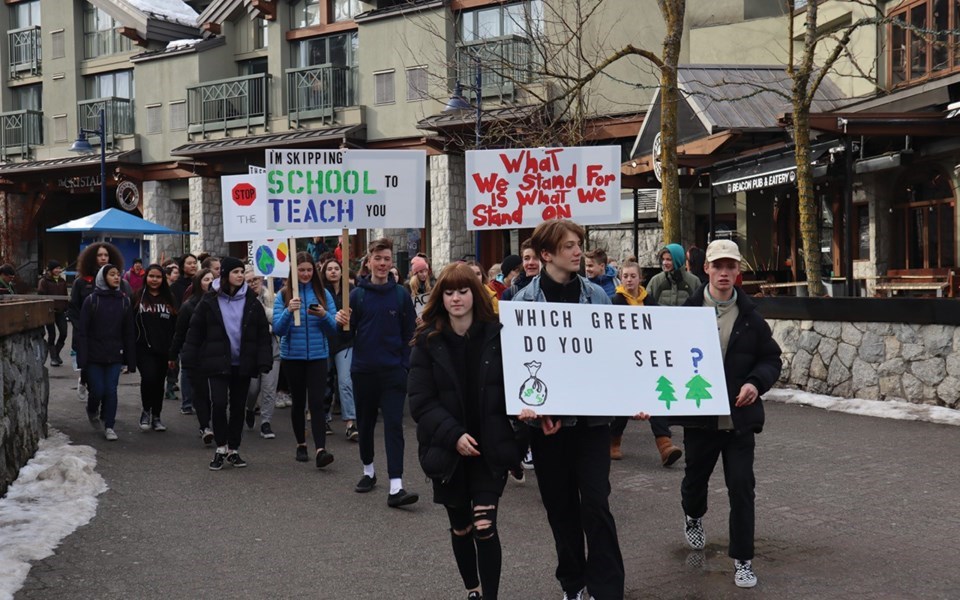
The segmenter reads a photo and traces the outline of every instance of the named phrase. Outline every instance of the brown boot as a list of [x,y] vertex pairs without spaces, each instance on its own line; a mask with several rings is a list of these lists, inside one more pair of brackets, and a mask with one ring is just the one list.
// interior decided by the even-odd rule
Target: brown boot
[[610,455],[611,460],[621,460],[623,456],[621,448],[622,436],[611,436]]
[[675,463],[682,455],[682,450],[672,444],[672,439],[668,436],[658,436],[656,439],[657,448],[660,454],[663,467],[668,467]]

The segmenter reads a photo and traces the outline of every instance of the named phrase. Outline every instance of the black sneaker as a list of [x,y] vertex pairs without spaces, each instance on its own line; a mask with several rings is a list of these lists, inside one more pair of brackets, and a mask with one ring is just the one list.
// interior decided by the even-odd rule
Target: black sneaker
[[473,591],[468,593],[467,600],[482,600],[482,595],[477,591]]
[[89,413],[87,413],[88,420],[92,428],[96,431],[102,431],[103,425],[100,420],[97,412]]
[[334,434],[333,430],[330,424],[330,422],[326,422],[325,427],[326,431],[324,432],[329,436]]
[[208,427],[201,429],[201,437],[204,444],[208,445],[214,442],[215,437],[213,431]]
[[245,422],[248,428],[249,429],[253,429],[255,424],[256,415],[254,411],[249,409],[245,411]]
[[139,422],[140,429],[143,431],[148,431],[151,427],[151,414],[146,411],[142,411]]
[[525,471],[519,464],[509,470],[509,472],[514,481],[518,483],[525,483]]
[[355,425],[350,425],[346,430],[345,434],[347,441],[358,442],[358,431]]
[[159,432],[165,432],[166,428],[159,417],[157,417],[152,419],[151,426],[154,431]]
[[400,507],[416,503],[419,499],[419,495],[415,493],[410,493],[401,488],[396,494],[388,494],[388,506],[394,508]]
[[222,469],[226,457],[227,456],[219,452],[215,452],[214,458],[209,465],[209,469],[214,471],[218,471]]
[[260,436],[265,439],[274,439],[276,436],[272,430],[271,426],[269,422],[262,422],[260,429]]
[[319,470],[323,468],[334,462],[334,456],[330,453],[324,449],[322,449],[316,453],[316,466]]
[[226,461],[236,468],[242,468],[247,466],[247,462],[240,456],[238,452],[235,451],[227,455]]
[[297,462],[308,462],[308,457],[307,448],[304,446],[297,446],[295,458]]
[[377,480],[375,474],[373,477],[366,475],[364,475],[355,487],[355,492],[360,493],[365,493],[369,492],[373,490],[376,484]]
[[181,407],[180,412],[181,415],[192,415],[194,414],[194,410],[192,407],[188,406],[189,407]]

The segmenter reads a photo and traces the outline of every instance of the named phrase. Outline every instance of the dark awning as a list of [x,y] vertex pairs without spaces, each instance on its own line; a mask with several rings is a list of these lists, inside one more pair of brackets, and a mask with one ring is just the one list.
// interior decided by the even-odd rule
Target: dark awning
[[361,141],[365,140],[365,125],[350,125],[320,129],[300,130],[288,132],[212,140],[207,140],[185,144],[173,149],[171,155],[193,157],[249,150],[276,148],[290,148],[310,145],[319,142]]
[[[74,168],[83,168],[93,166],[99,166],[100,160],[100,152],[47,160],[0,164],[0,175],[10,175],[52,170],[60,170]],[[106,152],[105,157],[106,164],[123,163],[140,163],[140,150],[119,152]]]
[[[739,160],[731,167],[714,171],[711,180],[717,195],[729,195],[737,192],[764,189],[784,185],[795,185],[797,164],[793,148],[787,150],[757,158]],[[824,176],[830,161],[826,156],[832,148],[840,146],[839,142],[827,142],[812,146],[810,151],[809,160],[816,178]]]

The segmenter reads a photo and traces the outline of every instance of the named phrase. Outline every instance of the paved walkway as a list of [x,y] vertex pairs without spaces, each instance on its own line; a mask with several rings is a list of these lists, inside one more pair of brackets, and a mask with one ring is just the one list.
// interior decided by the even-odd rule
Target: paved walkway
[[[422,493],[421,502],[408,510],[388,509],[384,483],[372,494],[358,495],[351,490],[361,472],[356,446],[338,434],[329,445],[337,460],[323,473],[308,463],[296,463],[288,409],[277,410],[275,441],[247,434],[242,450],[250,468],[209,472],[210,451],[198,441],[195,418],[179,416],[176,403],[165,402],[166,433],[139,432],[138,377],[122,376],[117,443],[108,444],[90,429],[73,388],[75,374],[63,367],[51,370],[50,424],[81,443],[98,449],[98,467],[111,489],[100,497],[97,518],[65,539],[55,556],[35,564],[17,600],[61,598],[411,598],[441,600],[464,598],[449,546],[445,511],[430,501],[429,487],[416,463],[412,421],[407,424],[407,488]],[[757,589],[740,591],[732,584],[732,561],[726,557],[727,503],[719,466],[711,484],[711,509],[705,519],[709,545],[705,553],[688,552],[682,541],[679,490],[682,470],[659,467],[648,426],[631,423],[625,441],[626,459],[614,464],[612,501],[627,569],[627,598],[958,598],[960,578],[955,559],[960,553],[960,516],[955,509],[960,493],[960,429],[948,426],[860,417],[773,403],[768,404],[768,425],[757,444]],[[504,551],[501,598],[523,600],[560,599],[561,593],[553,577],[555,553],[531,473],[525,486],[509,483],[499,512]],[[385,472],[382,445],[378,445],[377,469]]]

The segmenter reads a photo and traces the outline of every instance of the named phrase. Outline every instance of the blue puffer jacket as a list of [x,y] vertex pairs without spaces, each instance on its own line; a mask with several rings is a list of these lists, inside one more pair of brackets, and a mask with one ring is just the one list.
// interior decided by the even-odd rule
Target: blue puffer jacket
[[337,335],[337,328],[334,316],[336,312],[335,302],[330,293],[325,290],[327,311],[324,318],[306,314],[310,305],[320,303],[311,285],[300,284],[300,298],[301,302],[299,327],[294,326],[293,314],[286,308],[282,294],[278,293],[274,304],[273,319],[273,333],[280,337],[280,357],[285,360],[316,360],[329,358],[330,350],[327,337]]

